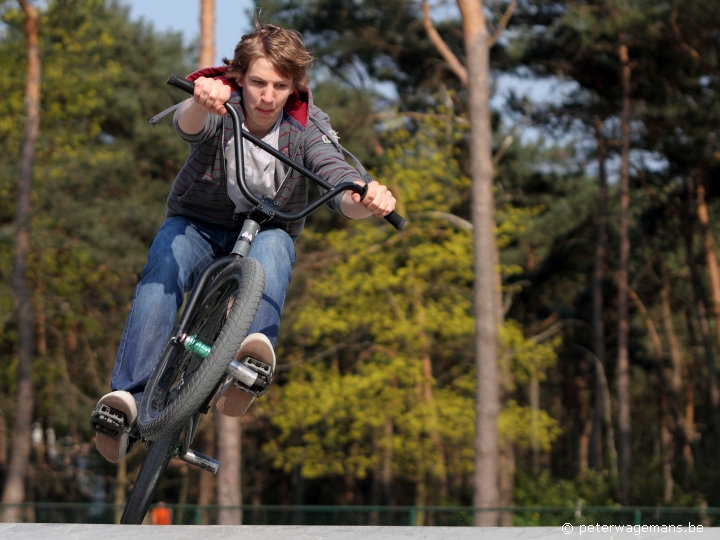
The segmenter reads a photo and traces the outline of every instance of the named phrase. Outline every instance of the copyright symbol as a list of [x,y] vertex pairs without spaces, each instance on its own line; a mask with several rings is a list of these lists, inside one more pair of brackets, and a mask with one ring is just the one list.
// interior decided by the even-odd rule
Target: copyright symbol
[[573,527],[570,523],[565,523],[561,528],[564,534],[570,534],[572,533],[574,528]]

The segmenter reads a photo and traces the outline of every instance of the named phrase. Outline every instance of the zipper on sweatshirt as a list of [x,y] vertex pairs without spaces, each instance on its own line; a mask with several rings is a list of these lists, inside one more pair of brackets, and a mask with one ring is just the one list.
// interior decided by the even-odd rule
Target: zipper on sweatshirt
[[[277,190],[273,198],[273,202],[277,203],[277,197],[289,179],[292,172],[293,171],[292,167],[288,166],[288,170],[283,181]],[[294,154],[291,159],[295,161],[299,153],[300,149],[300,145],[302,141],[308,130],[304,130],[301,134],[296,143],[295,148]]]
[[[232,218],[230,227],[234,229],[237,219],[238,221],[238,215],[235,211],[235,206],[229,196],[227,187],[228,177],[226,165],[225,140],[225,124],[227,116],[222,117],[221,139],[222,161],[223,172],[223,176],[225,179],[225,183],[226,199],[232,210]],[[236,169],[240,166],[236,162]]]

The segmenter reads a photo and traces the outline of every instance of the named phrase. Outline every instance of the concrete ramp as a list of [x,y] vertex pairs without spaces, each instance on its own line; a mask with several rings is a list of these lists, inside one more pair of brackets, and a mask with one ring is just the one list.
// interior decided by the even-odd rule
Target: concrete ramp
[[720,528],[675,526],[671,529],[655,526],[622,526],[611,529],[607,526],[579,525],[572,526],[568,524],[562,527],[504,528],[443,527],[313,526],[158,526],[132,525],[45,524],[0,524],[0,540],[220,540],[245,539],[254,540],[471,540],[578,540],[582,537],[593,540],[720,540]]

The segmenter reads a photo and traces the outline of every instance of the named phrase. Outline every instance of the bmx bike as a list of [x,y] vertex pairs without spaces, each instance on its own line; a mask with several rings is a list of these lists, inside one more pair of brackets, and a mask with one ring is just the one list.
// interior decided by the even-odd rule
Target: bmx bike
[[[368,187],[349,182],[332,185],[243,129],[237,113],[232,106],[224,104],[233,122],[237,182],[243,195],[255,206],[249,211],[231,254],[214,260],[201,273],[187,299],[181,315],[149,379],[139,406],[136,430],[130,435],[146,444],[147,452],[120,519],[122,524],[142,524],[169,461],[174,457],[214,474],[221,465],[218,461],[190,448],[202,414],[206,414],[217,391],[224,384],[232,384],[257,397],[267,391],[273,376],[273,367],[251,357],[235,358],[241,343],[246,336],[258,308],[264,287],[264,271],[259,262],[247,256],[253,241],[264,223],[272,221],[290,222],[303,219],[342,191],[350,190],[364,197]],[[258,197],[249,190],[244,177],[243,154],[243,138],[247,140],[312,180],[325,192],[297,213],[285,213],[267,196]],[[194,90],[193,83],[172,73],[166,83],[192,94]],[[400,231],[406,220],[394,212],[384,218]]]

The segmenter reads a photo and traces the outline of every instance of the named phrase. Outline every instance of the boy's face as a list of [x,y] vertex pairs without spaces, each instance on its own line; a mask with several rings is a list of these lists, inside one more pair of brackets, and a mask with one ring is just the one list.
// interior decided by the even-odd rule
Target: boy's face
[[279,74],[266,58],[258,58],[251,63],[244,77],[240,80],[248,130],[255,136],[264,137],[272,128],[281,114],[289,96],[294,90],[294,85],[292,79]]

